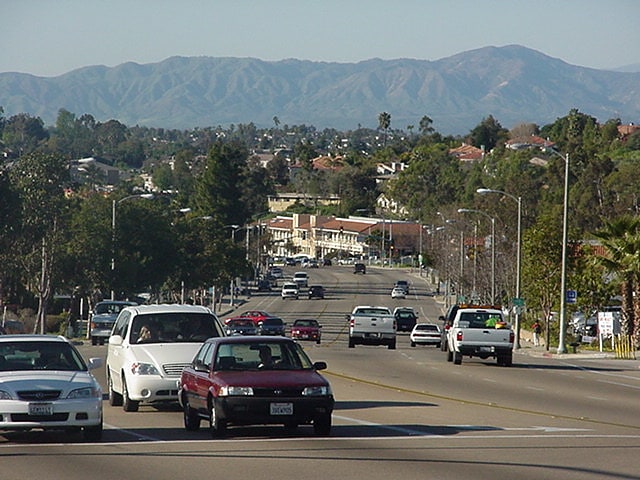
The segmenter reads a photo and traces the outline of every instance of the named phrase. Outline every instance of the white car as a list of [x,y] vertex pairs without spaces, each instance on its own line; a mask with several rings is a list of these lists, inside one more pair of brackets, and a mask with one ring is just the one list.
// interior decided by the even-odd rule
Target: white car
[[184,367],[192,362],[193,358],[203,342],[208,338],[225,336],[221,323],[212,311],[206,307],[191,305],[144,305],[126,307],[118,316],[108,344],[106,371],[110,406],[122,406],[126,412],[137,412],[140,402],[151,403],[174,402],[178,400],[177,382]]
[[441,332],[438,325],[429,323],[417,323],[414,327],[410,334],[410,343],[411,347],[415,347],[417,345],[434,345],[437,347],[441,347]]
[[293,282],[297,284],[299,289],[303,288],[308,286],[308,280],[309,278],[307,272],[301,271],[297,272],[295,272],[293,276]]
[[36,429],[77,431],[82,430],[84,438],[89,441],[97,441],[101,439],[103,430],[103,409],[102,391],[99,384],[89,370],[102,367],[102,358],[91,358],[87,364],[73,345],[62,336],[36,335],[1,335],[0,340],[0,430],[14,431]]
[[299,289],[297,283],[289,282],[285,282],[282,287],[281,294],[282,299],[290,298],[299,299]]
[[394,299],[402,299],[406,298],[406,293],[404,289],[399,287],[394,287],[391,293],[391,297]]

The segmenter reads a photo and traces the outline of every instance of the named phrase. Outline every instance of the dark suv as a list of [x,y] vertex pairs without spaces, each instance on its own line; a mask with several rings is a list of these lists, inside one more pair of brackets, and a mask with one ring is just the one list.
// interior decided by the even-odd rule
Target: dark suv
[[258,323],[258,335],[274,335],[285,336],[285,325],[282,319],[278,317],[268,317]]
[[366,267],[364,263],[355,263],[354,266],[354,274],[360,273],[365,274],[366,274]]
[[325,292],[323,286],[317,285],[309,287],[308,296],[309,299],[316,298],[324,299],[324,296]]
[[409,307],[399,307],[394,310],[394,316],[396,320],[397,331],[401,331],[410,332],[416,324],[417,320],[417,316],[413,308]]

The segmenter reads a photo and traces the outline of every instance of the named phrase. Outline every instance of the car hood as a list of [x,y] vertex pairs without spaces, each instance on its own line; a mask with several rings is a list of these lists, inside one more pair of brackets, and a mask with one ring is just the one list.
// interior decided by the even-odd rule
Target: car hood
[[68,392],[74,389],[90,386],[98,387],[98,385],[94,378],[89,372],[79,371],[68,372],[66,371],[13,371],[13,372],[0,372],[0,390],[10,390],[14,391],[29,390],[60,390],[63,392]]
[[202,343],[159,343],[157,344],[138,344],[130,346],[131,352],[136,361],[147,363],[152,363],[158,366],[169,363],[180,363],[187,364],[191,363]]
[[245,371],[223,371],[214,373],[220,383],[228,385],[241,386],[250,386],[256,388],[290,388],[298,386],[304,387],[309,386],[323,386],[329,384],[327,380],[315,370],[266,370],[260,371],[249,370]]

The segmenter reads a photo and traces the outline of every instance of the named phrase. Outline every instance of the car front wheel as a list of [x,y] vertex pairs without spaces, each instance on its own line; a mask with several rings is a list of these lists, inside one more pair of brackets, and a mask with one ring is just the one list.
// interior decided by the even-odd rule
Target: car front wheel
[[101,419],[99,424],[94,426],[88,426],[83,428],[83,437],[85,441],[94,442],[100,441],[102,439],[103,429],[103,423]]
[[199,416],[195,410],[191,408],[186,398],[183,402],[184,406],[183,412],[185,429],[188,431],[197,431],[200,427],[201,420]]
[[313,422],[314,433],[317,435],[325,436],[329,435],[331,430],[332,422],[331,414],[324,414],[315,418]]
[[227,425],[225,420],[219,417],[216,411],[215,405],[215,401],[213,399],[210,401],[209,416],[209,425],[211,436],[215,438],[223,436],[226,432]]
[[109,405],[114,406],[122,406],[123,400],[122,395],[116,392],[113,387],[113,381],[110,374],[108,377],[108,397]]
[[129,397],[127,383],[126,385],[126,380],[123,376],[122,384],[123,394],[122,393],[123,401],[122,405],[125,412],[137,412],[139,408],[139,402],[133,400]]

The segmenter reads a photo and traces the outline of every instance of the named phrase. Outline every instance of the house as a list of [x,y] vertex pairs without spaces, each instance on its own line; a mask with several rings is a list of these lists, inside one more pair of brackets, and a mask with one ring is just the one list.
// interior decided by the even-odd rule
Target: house
[[473,162],[481,160],[484,158],[485,153],[484,149],[479,148],[463,143],[460,147],[454,148],[449,150],[449,154],[457,158],[462,162]]
[[513,138],[505,142],[505,147],[512,150],[517,150],[535,148],[539,149],[548,148],[553,148],[555,143],[541,137],[534,135],[519,137]]
[[269,254],[275,256],[284,256],[305,255],[312,258],[339,257],[350,257],[363,258],[372,256],[383,257],[405,254],[413,254],[419,252],[422,226],[414,222],[401,221],[384,218],[322,216],[307,214],[294,214],[290,216],[278,216],[267,221],[265,225],[271,239]]

